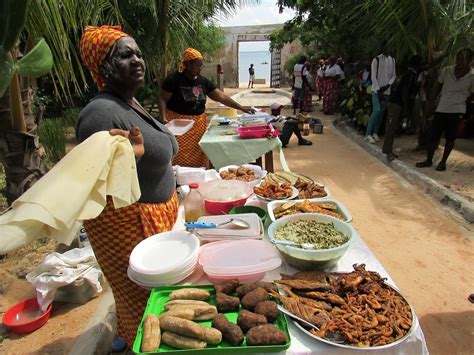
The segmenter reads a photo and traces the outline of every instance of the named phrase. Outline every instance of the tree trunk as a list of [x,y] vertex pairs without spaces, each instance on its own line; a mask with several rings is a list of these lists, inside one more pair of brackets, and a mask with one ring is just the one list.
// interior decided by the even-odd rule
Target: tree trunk
[[31,107],[32,109],[32,88],[21,91],[20,107],[24,114],[23,124],[25,127],[26,132],[21,132],[13,129],[12,122],[12,112],[10,109],[10,96],[6,95],[0,99],[0,162],[4,166],[6,183],[6,188],[3,192],[9,205],[20,196],[49,170],[46,160],[45,152],[39,141],[37,134],[37,124],[40,120],[44,110],[40,107],[34,116]]

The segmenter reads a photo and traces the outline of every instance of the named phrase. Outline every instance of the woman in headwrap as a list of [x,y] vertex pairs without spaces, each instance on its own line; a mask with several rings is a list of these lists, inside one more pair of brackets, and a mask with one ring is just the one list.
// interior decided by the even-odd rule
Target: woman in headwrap
[[336,62],[336,57],[333,56],[329,58],[329,64],[326,68],[324,75],[324,79],[325,85],[323,101],[323,110],[325,115],[331,115],[335,112],[337,104],[337,97],[339,86],[339,80],[344,74],[342,70]]
[[198,144],[206,130],[207,126],[205,111],[206,96],[229,107],[237,109],[247,113],[255,113],[253,109],[243,107],[220,90],[208,79],[200,75],[203,64],[203,57],[200,52],[192,48],[189,48],[184,51],[183,58],[178,70],[167,77],[163,82],[160,94],[160,111],[164,122],[170,121],[176,119],[190,119],[194,121],[194,125],[189,131],[182,135],[176,137],[180,148],[178,153],[173,162],[174,165],[193,167],[209,167],[209,161],[206,155],[200,148]]
[[137,171],[141,192],[141,196],[138,202],[125,208],[115,209],[110,198],[102,213],[96,219],[84,221],[84,225],[98,262],[113,292],[118,320],[118,335],[124,338],[129,345],[133,344],[138,326],[143,314],[150,293],[132,282],[127,276],[127,270],[130,253],[137,244],[147,237],[162,232],[171,230],[177,218],[178,201],[175,189],[175,180],[171,162],[178,149],[177,142],[169,130],[147,113],[134,98],[135,91],[144,83],[145,65],[141,52],[135,41],[117,26],[102,26],[100,27],[87,27],[81,39],[80,48],[81,58],[99,87],[99,92],[80,113],[76,129],[77,140],[81,142],[98,131],[115,129],[110,134],[119,134],[133,138],[135,134],[139,135],[140,141],[133,142],[141,150],[137,155]]

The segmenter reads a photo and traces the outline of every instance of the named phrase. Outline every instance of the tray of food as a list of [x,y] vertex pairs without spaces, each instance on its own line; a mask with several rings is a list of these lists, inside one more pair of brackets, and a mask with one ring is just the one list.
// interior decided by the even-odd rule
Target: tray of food
[[319,213],[329,215],[348,223],[352,222],[352,216],[345,206],[339,200],[328,198],[323,198],[319,199],[309,199],[285,201],[273,201],[269,203],[267,207],[269,216],[272,221],[274,221],[286,215],[289,215],[303,213]]
[[296,188],[288,183],[281,183],[264,181],[259,185],[254,187],[253,191],[257,197],[261,200],[267,201],[280,200],[285,200],[292,199],[296,198],[299,192]]
[[286,317],[279,312],[276,301],[269,293],[277,290],[276,284],[266,282],[257,282],[240,285],[239,280],[227,280],[217,285],[179,286],[165,286],[153,289],[151,293],[133,345],[133,351],[138,354],[145,353],[187,353],[194,350],[213,354],[255,352],[277,352],[287,349],[290,345],[290,338]]
[[268,182],[283,183],[288,183],[298,189],[299,192],[297,197],[300,199],[321,198],[330,196],[330,192],[328,188],[322,184],[316,181],[311,178],[301,174],[290,172],[277,172],[273,173],[268,173],[264,180],[264,181]]
[[316,326],[319,330],[297,321],[294,322],[302,331],[314,339],[334,346],[352,349],[365,350],[385,349],[396,346],[408,338],[413,332],[416,326],[416,318],[410,304],[397,289],[390,285],[376,272],[366,270],[364,264],[354,264],[354,271],[333,273],[314,271],[299,272],[293,275],[282,275],[282,280],[274,281],[279,285],[280,292],[272,291],[272,295],[280,300],[286,310],[300,318]]

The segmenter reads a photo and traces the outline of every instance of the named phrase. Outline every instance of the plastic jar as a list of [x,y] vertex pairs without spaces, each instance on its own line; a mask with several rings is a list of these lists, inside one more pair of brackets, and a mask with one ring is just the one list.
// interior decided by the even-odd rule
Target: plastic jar
[[203,198],[198,190],[199,186],[196,182],[189,185],[190,190],[184,201],[185,222],[193,222],[198,220],[198,218],[204,215],[204,209]]

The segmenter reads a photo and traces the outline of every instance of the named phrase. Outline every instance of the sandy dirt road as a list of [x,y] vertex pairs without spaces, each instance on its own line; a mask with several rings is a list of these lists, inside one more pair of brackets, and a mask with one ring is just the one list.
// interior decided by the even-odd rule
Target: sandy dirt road
[[[474,354],[474,305],[467,300],[468,295],[474,292],[474,238],[473,225],[469,226],[454,217],[446,210],[418,189],[407,182],[389,168],[342,135],[327,120],[323,135],[311,134],[308,138],[315,143],[311,146],[298,146],[294,135],[287,149],[283,150],[290,169],[319,179],[329,187],[334,198],[341,200],[351,212],[354,218],[353,225],[404,294],[412,303],[418,316],[431,354]],[[274,160],[278,162],[278,153]]]

